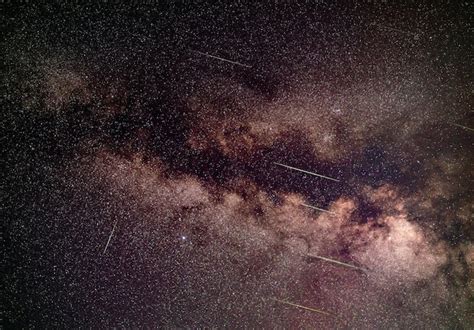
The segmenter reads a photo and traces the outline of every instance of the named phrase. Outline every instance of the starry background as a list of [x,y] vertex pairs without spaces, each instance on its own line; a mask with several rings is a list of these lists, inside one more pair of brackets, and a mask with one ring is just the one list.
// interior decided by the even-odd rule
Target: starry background
[[[323,1],[293,3],[255,4],[239,2],[217,5],[204,3],[102,4],[2,4],[1,140],[4,168],[1,179],[5,245],[2,300],[3,320],[6,327],[207,327],[414,328],[473,328],[474,320],[473,132],[474,120],[472,109],[472,6],[463,1],[433,5],[415,2],[363,1],[356,3]],[[280,167],[274,161],[336,178],[338,183]],[[315,254],[364,268],[365,272],[317,259]],[[299,309],[281,300],[321,310],[330,315]],[[198,53],[209,53],[245,65],[231,64]],[[303,203],[330,210],[333,214],[304,207]]]

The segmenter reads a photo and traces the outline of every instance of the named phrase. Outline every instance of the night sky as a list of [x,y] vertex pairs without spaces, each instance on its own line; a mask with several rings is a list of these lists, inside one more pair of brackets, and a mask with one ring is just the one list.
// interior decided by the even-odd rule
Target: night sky
[[2,316],[5,327],[60,328],[81,327],[216,328],[419,329],[474,329],[474,131],[472,62],[473,46],[472,5],[465,1],[447,3],[383,1],[315,1],[258,3],[230,2],[214,5],[205,2],[130,4],[1,4],[1,74],[2,218],[4,237]]

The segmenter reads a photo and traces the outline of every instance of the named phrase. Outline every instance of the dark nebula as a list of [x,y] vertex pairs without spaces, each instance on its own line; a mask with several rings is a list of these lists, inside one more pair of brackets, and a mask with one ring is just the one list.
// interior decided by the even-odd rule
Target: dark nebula
[[[210,3],[96,4],[1,4],[3,64],[2,69],[2,203],[5,244],[2,311],[5,328],[143,328],[216,328],[417,329],[472,329],[474,325],[473,119],[472,104],[472,6],[466,1],[437,4],[385,1],[310,1],[258,4],[239,2],[216,5]],[[329,177],[325,178],[287,168],[281,164]]]

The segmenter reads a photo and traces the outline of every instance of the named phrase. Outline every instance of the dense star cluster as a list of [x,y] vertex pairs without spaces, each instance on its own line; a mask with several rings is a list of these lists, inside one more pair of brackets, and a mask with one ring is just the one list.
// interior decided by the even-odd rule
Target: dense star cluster
[[336,2],[332,1],[257,4],[238,2],[216,5],[203,3],[109,4],[2,4],[2,159],[6,165],[1,178],[5,241],[3,319],[7,327],[186,327],[363,329],[368,328],[474,328],[474,174],[472,90],[472,5],[467,2],[434,5],[385,1]]

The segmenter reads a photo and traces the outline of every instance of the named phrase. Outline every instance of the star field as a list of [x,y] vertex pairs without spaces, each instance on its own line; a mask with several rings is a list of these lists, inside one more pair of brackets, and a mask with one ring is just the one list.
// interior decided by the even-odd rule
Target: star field
[[468,2],[434,4],[363,1],[352,3],[326,1],[255,4],[237,2],[215,5],[209,3],[103,4],[2,4],[2,159],[6,166],[1,179],[5,242],[2,316],[7,328],[28,327],[275,328],[363,329],[368,328],[472,328],[474,324],[473,148],[471,6]]

